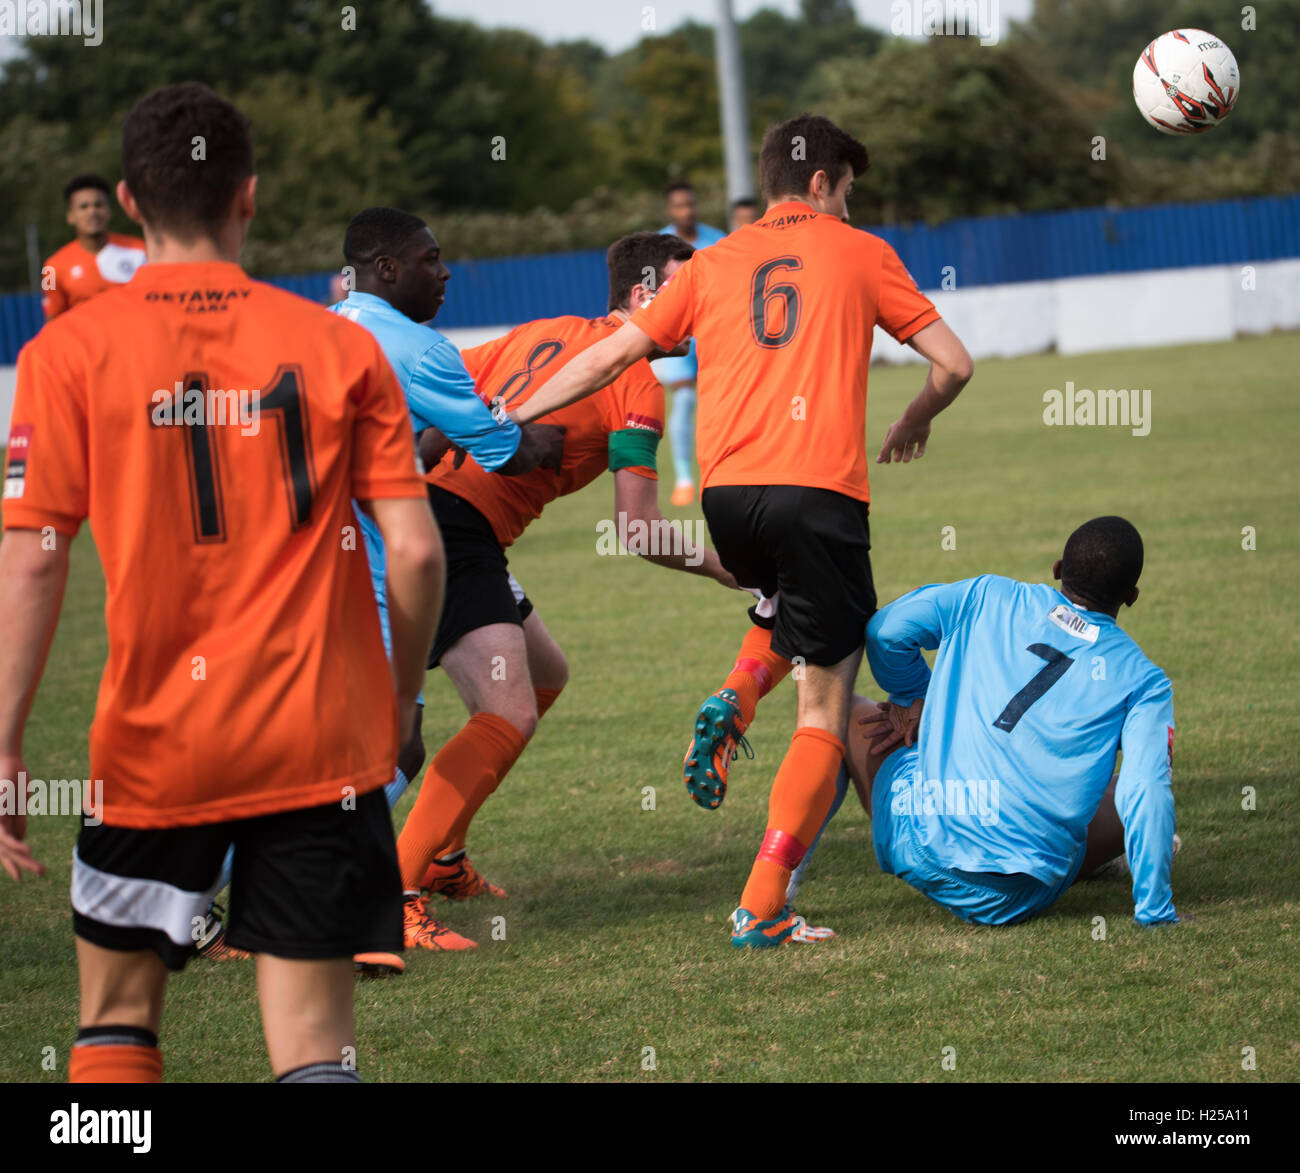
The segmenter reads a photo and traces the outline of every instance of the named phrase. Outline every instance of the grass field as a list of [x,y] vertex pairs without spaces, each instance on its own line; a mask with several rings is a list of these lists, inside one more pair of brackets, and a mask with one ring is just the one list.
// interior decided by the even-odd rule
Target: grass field
[[[745,629],[744,600],[707,582],[622,558],[595,557],[596,522],[613,514],[610,479],[553,505],[513,551],[512,566],[571,659],[571,682],[528,751],[474,825],[470,849],[481,870],[510,889],[509,901],[441,906],[447,921],[481,941],[476,955],[411,955],[404,979],[358,984],[359,1065],[367,1080],[567,1080],[1274,1081],[1300,1078],[1298,797],[1297,632],[1300,335],[1237,342],[1066,358],[1054,356],[983,362],[957,406],[936,422],[929,454],[916,466],[873,467],[873,566],[882,603],[918,584],[994,572],[1043,581],[1070,528],[1097,513],[1123,513],[1141,529],[1148,552],[1140,602],[1120,620],[1174,681],[1178,731],[1174,784],[1184,848],[1173,870],[1176,906],[1196,920],[1154,932],[1135,926],[1127,883],[1111,879],[1073,887],[1047,917],[1009,930],[967,927],[876,867],[864,815],[851,798],[827,835],[801,895],[801,912],[840,931],[834,942],[749,956],[731,950],[724,930],[764,827],[767,789],[793,724],[793,688],[787,683],[764,703],[751,733],[758,760],[737,763],[726,805],[708,814],[688,801],[678,770],[696,704],[720,683]],[[34,819],[29,835],[50,876],[18,886],[0,879],[0,1080],[63,1080],[76,1021],[76,981],[67,897],[74,819]],[[25,760],[35,777],[86,777],[86,735],[103,658],[102,583],[90,540],[78,541],[63,619],[28,732]],[[172,984],[163,1035],[169,1080],[267,1080],[251,966],[195,962]],[[1081,387],[1151,388],[1152,430],[1044,427],[1042,393],[1070,379]],[[873,371],[868,437],[875,442],[920,384],[917,368]],[[447,679],[430,674],[424,735],[433,752],[465,719]],[[504,915],[506,940],[493,940],[489,917]],[[56,1047],[57,1071],[41,1070],[45,1046]],[[956,550],[941,549],[943,526],[955,526]],[[656,787],[656,810],[642,810],[645,786]],[[1106,918],[1106,940],[1094,940],[1093,917]],[[1242,549],[1245,526],[1254,527],[1256,550]],[[1254,1048],[1255,1070],[1243,1069],[1243,1048]],[[864,668],[858,690],[877,694]]]

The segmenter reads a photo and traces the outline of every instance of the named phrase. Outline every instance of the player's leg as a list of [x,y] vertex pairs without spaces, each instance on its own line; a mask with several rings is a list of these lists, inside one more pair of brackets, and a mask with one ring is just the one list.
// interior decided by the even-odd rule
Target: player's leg
[[356,1082],[358,1078],[353,1020],[353,956],[398,953],[402,946],[402,921],[398,900],[400,885],[391,817],[382,789],[336,802],[249,819],[235,825],[235,872],[232,879],[229,934],[233,945],[257,953],[259,1002],[273,1075],[282,1082]]
[[150,830],[120,828],[83,824],[74,853],[71,898],[80,983],[79,1032],[68,1063],[70,1082],[158,1082],[162,1075],[162,1056],[158,1041],[168,970],[181,970],[193,953],[197,930],[202,928],[230,836],[228,825]]
[[277,1082],[358,1082],[353,1005],[353,961],[349,957],[320,960],[289,959],[261,953],[257,962],[258,995],[269,1059]]
[[1124,830],[1117,812],[1114,795],[1118,774],[1112,778],[1093,818],[1089,825],[1084,859],[1075,882],[1091,877],[1100,869],[1124,856]]
[[451,935],[428,916],[427,903],[419,893],[439,850],[463,837],[473,816],[521,754],[537,725],[537,705],[532,686],[522,626],[512,623],[494,623],[467,632],[440,654],[440,664],[454,683],[470,715],[468,722],[435,754],[426,771],[419,794],[399,837],[398,850],[408,921],[407,946],[437,949],[474,947],[466,938]]
[[757,492],[728,487],[706,490],[701,499],[711,538],[722,563],[741,585],[761,592],[764,598],[748,612],[752,623],[744,638],[738,656],[721,689],[705,700],[696,713],[683,765],[683,778],[692,800],[706,809],[716,809],[725,798],[731,763],[742,749],[750,759],[754,755],[743,735],[753,720],[759,699],[774,688],[792,669],[791,661],[772,649],[771,638],[779,608],[777,561],[756,539]]
[[797,926],[784,898],[791,876],[819,831],[836,797],[836,783],[843,761],[854,683],[861,660],[866,622],[875,611],[875,592],[871,577],[866,504],[836,493],[817,489],[771,486],[741,493],[759,549],[769,550],[777,563],[780,600],[773,631],[772,648],[792,661],[803,660],[802,680],[795,674],[798,694],[796,730],[772,786],[766,832],[733,921],[732,945],[764,947],[781,943]]
[[[847,725],[852,689],[862,654],[860,647],[830,667],[808,665],[804,679],[797,682],[799,695],[797,728],[774,781],[769,801],[768,822],[763,842],[743,892],[736,918],[736,936],[759,932],[761,924],[773,925],[773,934],[781,929],[789,881],[825,820],[836,796],[836,781],[845,755],[844,734]],[[748,913],[748,928],[741,922]]]
[[[462,900],[485,895],[504,897],[506,892],[480,875],[466,854],[466,836],[470,822],[483,802],[501,785],[505,775],[497,778],[492,790],[476,798],[456,822],[451,839],[437,850],[420,887],[452,900]],[[568,680],[568,664],[566,656],[547,628],[540,615],[512,575],[510,579],[511,587],[519,603],[527,658],[539,722],[554,704]]]
[[691,504],[694,498],[695,421],[697,396],[696,387],[693,382],[686,382],[677,385],[673,390],[668,429],[675,467],[675,485],[670,500],[672,505],[682,507]]
[[160,1082],[162,1075],[162,1055],[158,1042],[168,970],[161,957],[149,948],[124,952],[94,945],[80,938],[76,943],[80,990],[79,1032],[69,1060],[69,1083]]

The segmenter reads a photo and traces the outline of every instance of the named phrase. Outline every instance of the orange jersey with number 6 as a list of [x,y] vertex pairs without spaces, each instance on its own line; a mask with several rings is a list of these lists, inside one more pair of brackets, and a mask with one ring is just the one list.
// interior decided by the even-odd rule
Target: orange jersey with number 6
[[106,580],[108,652],[90,738],[90,778],[103,780],[103,819],[109,825],[152,828],[218,822],[344,800],[390,781],[398,747],[396,703],[363,546],[358,539],[351,500],[424,496],[403,395],[369,332],[294,295],[252,280],[234,263],[145,265],[130,282],[49,323],[20,353],[3,503],[5,529],[46,529],[70,539],[89,518]]
[[883,240],[793,200],[770,208],[760,220],[695,253],[630,320],[666,351],[688,336],[695,337],[698,360],[697,450],[704,489],[714,485],[799,485],[833,490],[863,501],[869,501],[865,432],[867,381],[874,327],[878,324],[901,343],[940,317],[933,305],[918,289],[893,249]]

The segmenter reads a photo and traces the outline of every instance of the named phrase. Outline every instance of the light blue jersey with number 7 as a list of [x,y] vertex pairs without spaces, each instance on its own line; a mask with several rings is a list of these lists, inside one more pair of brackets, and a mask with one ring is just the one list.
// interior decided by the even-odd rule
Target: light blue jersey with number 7
[[[906,705],[919,695],[927,698],[919,730],[919,773],[908,782],[896,781],[891,810],[909,820],[917,842],[942,866],[967,872],[1029,875],[1056,886],[1077,871],[1085,849],[1087,828],[1111,779],[1118,751],[1123,753],[1115,797],[1132,874],[1136,919],[1145,925],[1176,920],[1170,884],[1174,814],[1171,777],[1174,720],[1171,682],[1109,615],[1077,608],[1056,588],[988,575],[958,582],[921,587],[881,609],[868,624],[866,650],[873,676],[896,704]],[[920,653],[938,648],[933,674]]]

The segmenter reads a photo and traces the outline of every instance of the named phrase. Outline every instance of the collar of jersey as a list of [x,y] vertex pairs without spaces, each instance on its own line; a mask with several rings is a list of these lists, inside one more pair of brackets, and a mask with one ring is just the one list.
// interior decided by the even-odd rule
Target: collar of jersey
[[829,215],[829,213],[818,212],[801,200],[788,200],[768,208],[758,222],[762,222],[785,212],[799,210],[811,216]]
[[188,280],[197,277],[202,280],[211,280],[215,278],[246,281],[250,279],[238,263],[223,261],[150,263],[138,267],[132,279],[132,285],[142,284],[157,285],[183,279]]
[[1117,625],[1117,618],[1103,612],[1087,610],[1074,603],[1057,588],[1053,588],[1063,603],[1080,614],[1089,617],[1099,623]]

